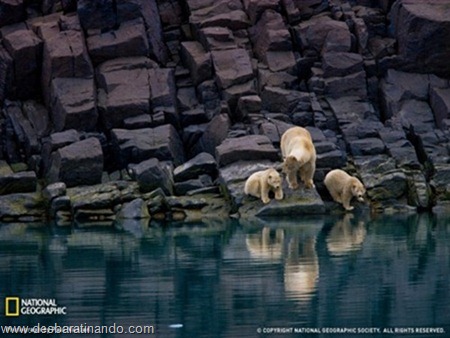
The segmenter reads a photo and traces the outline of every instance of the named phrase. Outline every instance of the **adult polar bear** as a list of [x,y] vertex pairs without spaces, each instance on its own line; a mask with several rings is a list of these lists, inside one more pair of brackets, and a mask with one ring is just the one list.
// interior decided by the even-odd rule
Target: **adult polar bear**
[[316,152],[311,135],[307,129],[297,126],[288,129],[282,136],[280,145],[282,154],[284,161],[283,166],[283,170],[287,175],[287,179],[290,189],[298,189],[297,174],[298,172],[306,188],[313,188],[314,186],[313,179],[316,167]]

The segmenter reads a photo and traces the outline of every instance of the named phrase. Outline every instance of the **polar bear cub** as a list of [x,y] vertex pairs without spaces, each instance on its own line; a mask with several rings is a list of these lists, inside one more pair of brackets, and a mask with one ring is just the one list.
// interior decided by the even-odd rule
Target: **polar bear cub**
[[283,199],[282,179],[279,173],[273,168],[270,168],[265,170],[256,172],[251,175],[247,180],[245,184],[244,190],[245,194],[254,196],[260,198],[264,204],[270,203],[269,192],[273,191],[275,195],[275,199],[279,200]]
[[309,131],[301,127],[293,127],[289,129],[282,135],[280,145],[282,154],[284,161],[283,166],[283,170],[287,175],[287,179],[290,189],[298,189],[297,174],[299,172],[301,180],[304,182],[306,188],[313,188],[314,186],[313,179],[316,167],[316,151]]
[[356,177],[352,177],[344,171],[339,169],[336,169],[331,171],[325,176],[324,183],[331,195],[334,200],[335,201],[342,204],[344,208],[348,211],[354,210],[354,206],[350,206],[350,202],[353,197],[356,197],[358,201],[363,202],[364,200],[363,195],[365,194],[366,190],[363,184]]

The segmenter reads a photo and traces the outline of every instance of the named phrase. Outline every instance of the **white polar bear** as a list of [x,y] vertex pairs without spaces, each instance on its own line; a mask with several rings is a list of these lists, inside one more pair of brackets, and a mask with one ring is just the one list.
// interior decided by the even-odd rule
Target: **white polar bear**
[[353,197],[356,197],[359,202],[365,202],[363,197],[366,191],[364,186],[356,177],[352,177],[344,171],[339,169],[336,169],[331,171],[325,176],[324,183],[331,195],[334,200],[335,201],[342,204],[344,208],[348,211],[354,210],[354,206],[350,206],[350,202]]
[[284,161],[283,166],[283,170],[287,175],[287,179],[290,189],[298,189],[297,174],[299,172],[301,180],[304,182],[306,188],[313,188],[314,186],[313,179],[316,167],[316,151],[309,131],[301,127],[292,127],[285,132],[282,136],[280,145],[282,154]]
[[265,170],[256,172],[251,175],[247,180],[245,184],[244,190],[245,194],[254,196],[260,198],[264,204],[270,203],[269,191],[273,191],[275,195],[275,199],[279,200],[283,199],[282,180],[280,175],[274,168],[270,168]]

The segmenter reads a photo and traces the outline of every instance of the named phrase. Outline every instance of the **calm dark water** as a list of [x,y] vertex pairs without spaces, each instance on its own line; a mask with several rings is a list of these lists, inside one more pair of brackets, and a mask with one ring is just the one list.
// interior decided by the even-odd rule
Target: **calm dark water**
[[[332,216],[285,221],[242,223],[229,221],[200,224],[147,225],[132,222],[123,225],[121,230],[105,227],[63,229],[52,226],[32,226],[20,224],[0,224],[0,272],[1,324],[52,325],[56,322],[60,325],[154,325],[158,337],[346,337],[352,335],[326,333],[327,328],[382,329],[429,328],[446,331],[442,334],[359,334],[353,336],[412,337],[450,337],[450,216],[423,214],[408,216]],[[55,299],[59,306],[67,306],[67,315],[5,317],[3,303],[6,296]],[[297,334],[294,330],[321,329],[321,334]],[[88,335],[88,337],[132,337],[126,334]],[[47,337],[63,337],[69,335],[40,335]]]

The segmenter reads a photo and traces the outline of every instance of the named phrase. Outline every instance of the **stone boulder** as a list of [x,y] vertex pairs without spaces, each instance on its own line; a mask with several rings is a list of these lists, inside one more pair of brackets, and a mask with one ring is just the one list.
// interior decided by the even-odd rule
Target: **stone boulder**
[[177,102],[175,81],[175,77],[173,69],[165,68],[166,69],[158,68],[153,68],[148,70],[151,96],[151,101],[154,111],[157,111],[159,109],[174,110],[173,113],[177,112]]
[[361,55],[356,53],[336,52],[329,52],[323,54],[323,61],[322,65],[324,78],[335,77],[342,77],[351,74],[363,71],[363,59]]
[[222,90],[238,84],[242,84],[254,78],[252,64],[248,52],[244,49],[234,49],[232,50],[217,50],[211,52],[214,67],[218,85]]
[[215,158],[211,154],[203,152],[199,154],[193,158],[179,166],[174,169],[173,174],[175,182],[181,182],[187,180],[194,179],[202,175],[208,175],[212,177],[216,177],[217,173],[217,164]]
[[86,40],[88,49],[91,59],[94,64],[99,64],[105,61],[122,57],[147,56],[149,52],[149,46],[146,31],[142,19],[137,19],[139,20],[128,21],[121,24],[117,29],[93,35],[88,36]]
[[327,52],[349,52],[351,48],[351,39],[352,41],[350,30],[345,22],[334,20],[327,16],[316,16],[303,22],[294,28],[296,38],[303,50],[312,50],[320,54],[322,51]]
[[229,27],[233,30],[246,29],[250,22],[246,14],[243,10],[242,4],[240,0],[199,1],[195,0],[189,0],[187,3],[191,14],[189,18],[190,23],[194,25],[194,27]]
[[154,157],[162,161],[173,161],[174,165],[178,166],[184,162],[184,156],[183,145],[175,128],[170,125],[163,125],[155,128],[148,128],[131,130],[115,129],[111,130],[112,147],[116,163],[120,168],[124,168],[130,163],[138,163]]
[[25,25],[16,25],[17,29],[11,28],[11,31],[1,30],[1,34],[3,37],[3,43],[13,60],[14,68],[14,86],[9,89],[12,96],[21,99],[29,99],[40,95],[39,85],[40,83],[40,72],[42,53],[42,41],[32,30],[27,29]]
[[150,218],[150,215],[147,206],[146,202],[142,199],[138,198],[124,204],[118,213],[116,217],[118,219],[139,219]]
[[228,114],[222,114],[215,116],[205,127],[201,127],[199,133],[201,133],[197,142],[191,149],[192,154],[198,154],[204,152],[206,152],[214,156],[215,156],[216,152],[216,147],[221,144],[223,140],[227,137],[228,132],[231,125],[231,122]]
[[89,78],[93,76],[93,67],[87,51],[82,33],[78,31],[69,30],[56,33],[52,33],[49,37],[44,40],[42,74],[42,84],[44,92],[44,97],[49,103],[50,95],[51,81],[55,78],[68,78],[72,77],[83,78]]
[[0,196],[0,221],[9,222],[28,222],[45,221],[45,212],[44,203],[39,193],[16,193],[8,195]]
[[259,60],[266,64],[271,71],[279,71],[287,69],[292,69],[296,64],[295,58],[292,49],[292,42],[290,34],[280,14],[274,10],[269,9],[264,12],[256,25],[249,29],[254,51]]
[[181,43],[181,52],[182,60],[185,65],[189,70],[193,81],[195,85],[197,85],[206,80],[212,78],[212,64],[211,57],[210,53],[206,51],[200,43],[196,41],[186,41]]
[[52,80],[51,98],[51,115],[55,131],[60,131],[70,129],[75,129],[81,131],[96,131],[98,115],[96,105],[96,92],[93,79],[73,78],[56,78]]
[[306,92],[299,91],[266,86],[264,90],[261,94],[261,109],[276,113],[280,113],[289,114],[296,108],[301,108],[301,110],[309,110],[311,106],[310,101],[310,94]]
[[6,102],[4,110],[4,114],[7,120],[11,125],[18,143],[21,148],[25,150],[25,153],[28,158],[32,155],[40,152],[41,146],[39,141],[39,137],[29,120],[25,116],[21,107],[19,103],[15,102]]
[[431,0],[426,2],[419,0],[399,0],[394,3],[391,10],[391,29],[398,42],[398,54],[406,64],[405,67],[415,72],[440,74],[446,77],[450,75],[450,66],[448,62],[450,45],[450,41],[448,37],[450,33],[450,9],[445,1],[435,0]]
[[430,93],[430,104],[432,108],[434,114],[436,126],[441,129],[445,129],[446,125],[443,120],[450,118],[450,88],[431,88]]
[[148,69],[157,66],[150,59],[142,57],[134,57],[130,58],[121,58],[108,61],[100,65],[97,69],[96,78],[99,88],[98,103],[98,107],[101,120],[106,129],[117,128],[123,127],[123,121],[127,118],[143,115],[150,114],[150,85]]
[[158,188],[162,189],[166,195],[173,195],[173,181],[172,174],[168,166],[161,162],[156,158],[151,158],[137,164],[132,164],[128,166],[129,170],[131,173],[131,177],[137,181],[139,189],[142,193],[147,193],[152,191]]
[[4,195],[9,194],[35,192],[37,187],[37,180],[36,173],[32,171],[23,171],[25,172],[12,173],[8,175],[0,175],[0,195]]
[[259,135],[250,135],[241,137],[225,139],[220,145],[216,147],[216,157],[218,165],[222,167],[234,162],[242,160],[268,160],[275,161],[279,160],[279,155],[278,151],[267,136]]
[[25,10],[26,3],[22,0],[6,0],[0,1],[0,27],[13,24],[25,20],[26,11]]
[[47,175],[47,179],[49,183],[60,182],[64,182],[67,187],[71,187],[81,185],[91,185],[100,183],[102,178],[103,168],[103,154],[101,145],[98,139],[93,137],[73,143],[69,145],[59,149],[52,153],[51,158],[50,167]]

